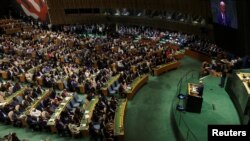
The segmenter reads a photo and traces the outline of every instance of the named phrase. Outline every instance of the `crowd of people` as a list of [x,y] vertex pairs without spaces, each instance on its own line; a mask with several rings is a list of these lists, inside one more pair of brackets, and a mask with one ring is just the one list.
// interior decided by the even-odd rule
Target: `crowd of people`
[[[159,65],[171,62],[176,61],[174,57],[170,54],[177,50],[163,44],[151,46],[152,39],[150,37],[160,38],[159,33],[149,29],[143,34],[144,38],[150,38],[150,41],[141,41],[135,42],[131,39],[135,36],[131,31],[130,35],[120,33],[119,37],[107,38],[113,36],[105,35],[97,37],[87,37],[83,38],[77,33],[81,28],[64,27],[62,32],[56,32],[39,28],[35,28],[31,31],[27,31],[19,32],[14,35],[10,36],[5,35],[0,37],[1,63],[0,68],[2,73],[6,71],[7,75],[1,86],[1,90],[2,102],[6,98],[24,87],[19,84],[20,76],[24,75],[26,84],[23,95],[15,97],[1,109],[1,121],[5,123],[14,123],[15,126],[24,126],[21,120],[22,115],[27,110],[31,111],[27,115],[26,121],[31,130],[46,131],[50,130],[47,123],[59,105],[67,95],[68,91],[76,94],[79,90],[79,85],[84,85],[85,91],[90,102],[95,96],[100,95],[101,97],[97,105],[93,114],[93,118],[89,126],[89,132],[92,137],[114,138],[113,125],[114,116],[117,104],[117,99],[113,96],[110,101],[105,99],[101,92],[101,88],[106,85],[109,79],[118,74],[120,75],[119,82],[121,85],[119,91],[123,98],[128,85],[137,77],[143,74],[152,73],[152,69]],[[72,112],[72,105],[61,112],[60,118],[56,119],[56,127],[59,133],[72,133],[71,125],[79,125],[85,110],[77,106]],[[47,88],[52,89],[49,96],[41,100],[40,104],[32,109],[27,108],[44,93]],[[63,84],[64,89],[61,93],[56,92],[60,80]],[[94,124],[98,123],[102,126],[97,130],[93,130]],[[92,27],[88,27],[88,32],[95,32]],[[136,73],[130,68],[137,67]],[[16,85],[20,85],[18,89]],[[39,81],[43,82],[40,85]]]
[[[112,27],[102,25],[90,26],[86,25],[70,26],[64,26],[58,31],[52,31],[32,24],[34,29],[30,31],[25,31],[19,32],[12,36],[4,35],[0,36],[0,52],[1,60],[0,67],[1,73],[6,72],[7,74],[6,80],[1,80],[0,85],[0,101],[4,102],[6,98],[24,87],[19,82],[21,74],[23,75],[27,84],[22,95],[14,98],[2,108],[0,108],[0,121],[7,123],[11,122],[18,126],[23,126],[20,117],[28,108],[34,102],[49,88],[51,91],[49,96],[41,100],[37,107],[30,109],[26,121],[29,127],[33,130],[42,130],[49,131],[50,129],[47,123],[59,105],[67,96],[72,95],[75,97],[79,91],[79,86],[84,85],[87,100],[90,101],[96,96],[100,97],[93,113],[93,117],[89,125],[89,133],[94,138],[99,138],[114,139],[113,127],[115,112],[118,104],[119,98],[124,98],[128,85],[132,83],[136,78],[144,74],[153,74],[153,69],[160,65],[177,61],[173,54],[187,45],[193,50],[205,53],[211,56],[217,56],[225,52],[214,44],[195,39],[194,35],[189,35],[178,32],[173,32],[145,27],[121,26],[117,27],[117,37],[107,31]],[[81,102],[75,107],[72,105],[67,107],[60,115],[60,118],[56,119],[56,127],[60,134],[66,133],[72,134],[71,124],[79,126],[80,122],[83,117],[84,109],[80,108]],[[101,88],[105,86],[110,79],[119,74],[120,76],[118,81],[121,85],[118,98],[113,96],[110,98],[105,97],[101,92]],[[58,82],[63,83],[63,92],[57,92],[59,88]],[[81,36],[82,32],[89,34],[98,34],[101,36]],[[168,42],[161,43],[162,39]],[[96,123],[101,127],[95,127]],[[136,72],[131,68],[136,68]],[[173,48],[172,44],[176,45]],[[76,99],[73,100],[78,103]]]

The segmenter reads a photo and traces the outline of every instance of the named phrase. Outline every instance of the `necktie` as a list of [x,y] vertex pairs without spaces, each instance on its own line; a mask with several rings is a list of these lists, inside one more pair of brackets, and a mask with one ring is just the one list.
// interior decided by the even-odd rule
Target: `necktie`
[[226,25],[225,15],[223,13],[222,16],[223,24]]

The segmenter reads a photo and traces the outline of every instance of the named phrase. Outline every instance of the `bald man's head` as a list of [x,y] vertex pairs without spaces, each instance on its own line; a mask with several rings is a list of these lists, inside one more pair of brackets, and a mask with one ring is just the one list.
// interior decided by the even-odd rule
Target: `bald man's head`
[[226,5],[224,1],[221,1],[220,4],[220,11],[223,13],[225,13],[225,9]]

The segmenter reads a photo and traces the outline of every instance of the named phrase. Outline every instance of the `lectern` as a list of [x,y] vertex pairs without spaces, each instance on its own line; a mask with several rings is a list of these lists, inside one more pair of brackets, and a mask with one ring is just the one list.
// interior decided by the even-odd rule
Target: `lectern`
[[188,95],[186,105],[186,111],[191,112],[198,113],[202,112],[201,111],[202,106],[203,98],[198,94],[197,89],[199,85],[200,84],[188,83]]

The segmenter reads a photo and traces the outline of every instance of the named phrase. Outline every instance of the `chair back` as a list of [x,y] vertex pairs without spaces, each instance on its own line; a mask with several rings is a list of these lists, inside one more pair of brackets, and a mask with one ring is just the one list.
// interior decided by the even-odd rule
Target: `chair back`
[[17,101],[18,99],[19,104],[22,104],[23,99],[22,96],[17,96]]
[[117,81],[115,81],[116,86],[120,86],[119,85],[118,79]]
[[79,98],[78,94],[74,93],[74,99],[76,100],[80,99]]
[[73,103],[78,103],[77,99],[74,97],[71,101],[75,102]]
[[72,108],[72,107],[70,103],[66,105],[66,108],[69,110],[73,109]]
[[116,86],[115,83],[112,83],[112,87],[113,89],[117,87]]
[[108,87],[108,91],[111,92],[112,91],[111,87],[112,86]]
[[70,102],[71,107],[74,107],[75,102],[74,102],[73,98]]

